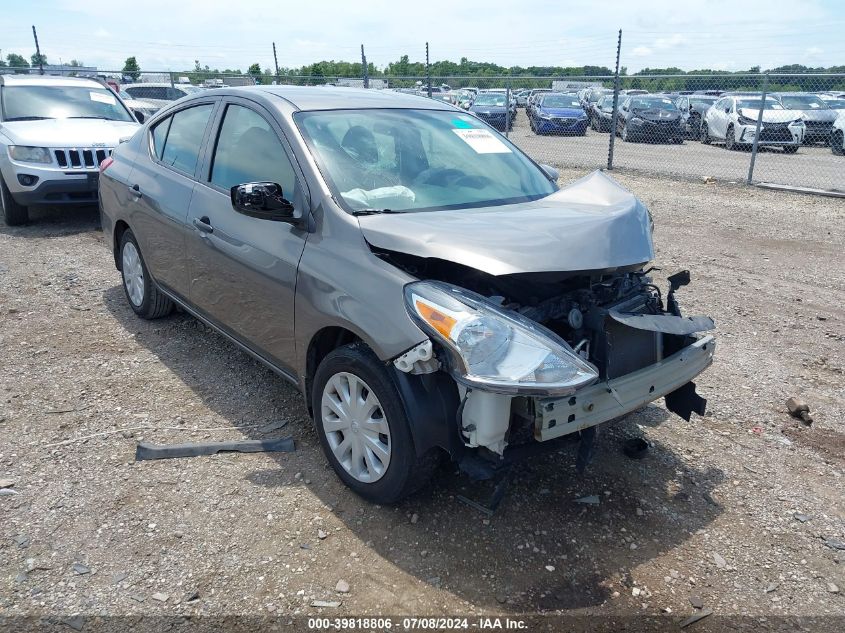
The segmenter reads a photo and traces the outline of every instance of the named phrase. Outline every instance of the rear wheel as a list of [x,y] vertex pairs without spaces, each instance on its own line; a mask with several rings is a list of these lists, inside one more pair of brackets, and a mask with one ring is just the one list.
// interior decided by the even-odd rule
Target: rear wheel
[[703,121],[701,125],[700,135],[700,139],[703,144],[708,145],[711,143],[711,138],[709,134],[709,127],[707,123]]
[[830,145],[832,153],[836,155],[845,155],[845,148],[843,148],[843,143],[845,143],[843,132],[836,129],[831,135],[830,140]]
[[313,379],[312,406],[316,430],[326,456],[339,478],[356,493],[373,502],[385,504],[394,503],[417,490],[427,482],[437,465],[439,456],[434,452],[421,458],[417,457],[404,405],[384,363],[363,343],[355,343],[333,350],[320,364]]
[[790,154],[794,154],[798,151],[799,147],[798,145],[791,145],[787,146],[784,146],[783,151],[784,149],[784,153]]
[[159,291],[150,276],[136,240],[132,231],[127,229],[121,236],[120,245],[120,260],[124,291],[130,306],[137,315],[145,319],[156,319],[170,314],[174,308],[171,300]]
[[622,128],[621,135],[622,140],[626,142],[630,142],[631,140],[629,137],[627,124],[624,124]]
[[19,204],[13,199],[10,191],[1,175],[0,177],[0,203],[5,221],[8,226],[16,226],[25,224],[29,221],[28,207]]

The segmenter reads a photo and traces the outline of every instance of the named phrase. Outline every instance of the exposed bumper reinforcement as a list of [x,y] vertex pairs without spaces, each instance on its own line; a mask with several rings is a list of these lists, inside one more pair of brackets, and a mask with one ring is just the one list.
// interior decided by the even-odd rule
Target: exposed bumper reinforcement
[[715,337],[705,336],[676,353],[643,369],[583,388],[570,397],[537,399],[534,438],[539,441],[546,441],[589,428],[629,413],[650,402],[675,391],[688,383],[712,364],[715,350]]

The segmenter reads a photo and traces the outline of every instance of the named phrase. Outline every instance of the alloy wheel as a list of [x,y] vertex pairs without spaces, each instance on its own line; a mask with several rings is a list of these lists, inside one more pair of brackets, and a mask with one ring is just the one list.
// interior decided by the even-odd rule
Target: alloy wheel
[[327,381],[322,393],[320,419],[329,447],[334,457],[347,473],[360,482],[372,483],[383,477],[389,466],[392,452],[390,429],[383,409],[376,395],[365,381],[350,372],[338,372]]
[[144,299],[144,274],[139,253],[134,243],[128,240],[124,246],[122,254],[122,266],[123,280],[127,295],[134,306],[140,307]]

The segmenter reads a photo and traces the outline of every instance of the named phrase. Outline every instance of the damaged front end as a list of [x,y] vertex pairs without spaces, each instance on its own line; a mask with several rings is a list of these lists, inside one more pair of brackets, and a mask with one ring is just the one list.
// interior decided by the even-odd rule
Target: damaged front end
[[[530,219],[542,221],[540,233],[549,244],[555,235],[557,250],[548,253],[549,268],[543,268],[539,254],[505,249],[506,239],[499,237],[499,252],[484,249],[484,234],[494,226],[497,214],[477,214],[476,235],[449,233],[455,256],[444,260],[445,251],[426,236],[423,216],[409,220],[407,226],[380,224],[365,234],[375,255],[420,279],[405,287],[407,312],[430,338],[394,360],[397,368],[407,373],[447,372],[457,382],[460,402],[456,417],[461,446],[476,450],[458,456],[477,476],[486,476],[479,462],[495,465],[530,453],[545,443],[577,432],[589,439],[595,427],[664,396],[667,408],[688,421],[692,413],[704,415],[706,401],[696,394],[693,379],[712,364],[716,340],[706,333],[715,327],[710,317],[683,317],[675,293],[691,280],[688,270],[670,276],[665,296],[644,266],[652,257],[650,217],[640,202],[603,176],[593,176],[555,195],[565,209],[555,214],[547,201],[529,208],[521,219],[529,225],[520,233],[512,215],[502,217],[514,231],[507,239],[521,245],[539,230],[530,227]],[[438,221],[461,228],[463,216],[445,214]],[[599,267],[577,269],[572,258],[576,259]],[[473,266],[482,252],[486,266]],[[572,269],[550,268],[566,262]],[[594,234],[592,248],[583,241]]]

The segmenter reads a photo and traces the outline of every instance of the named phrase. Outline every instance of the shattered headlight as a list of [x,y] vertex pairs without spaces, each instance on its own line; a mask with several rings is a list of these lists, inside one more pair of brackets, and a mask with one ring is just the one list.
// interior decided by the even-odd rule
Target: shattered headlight
[[408,284],[405,288],[405,298],[408,311],[421,328],[451,353],[449,367],[456,379],[469,386],[476,386],[486,391],[543,395],[567,395],[599,378],[597,370],[574,352],[568,344],[552,332],[519,314],[500,308],[481,296],[461,288],[441,282],[424,281]]

